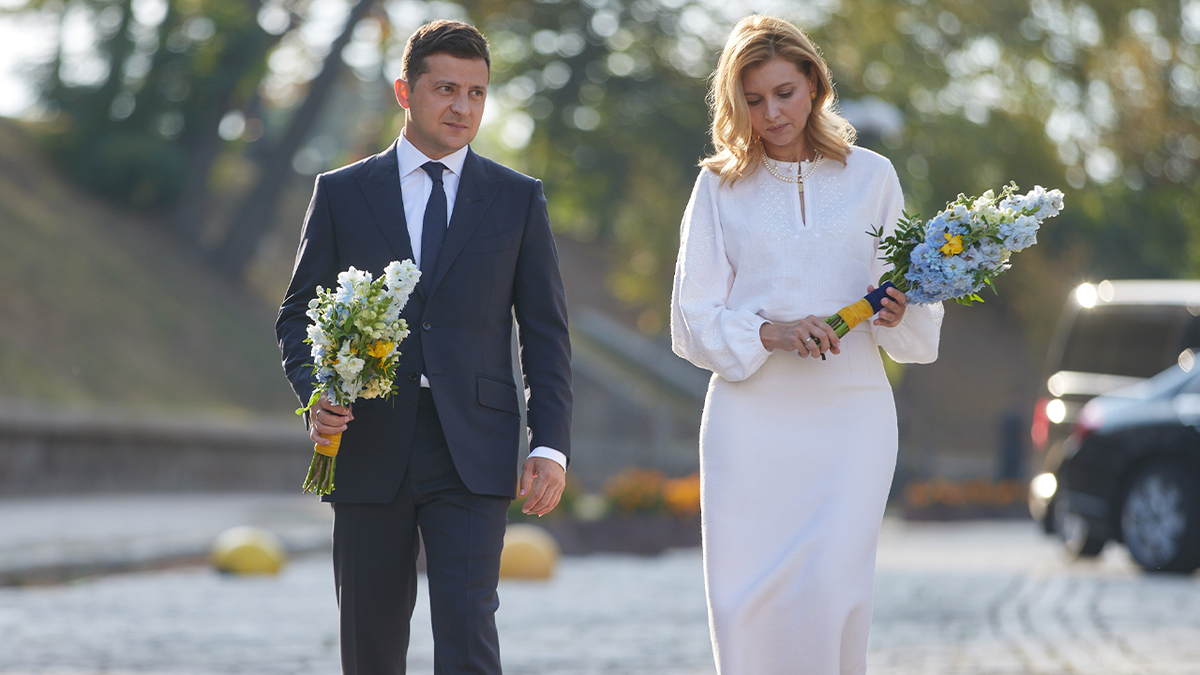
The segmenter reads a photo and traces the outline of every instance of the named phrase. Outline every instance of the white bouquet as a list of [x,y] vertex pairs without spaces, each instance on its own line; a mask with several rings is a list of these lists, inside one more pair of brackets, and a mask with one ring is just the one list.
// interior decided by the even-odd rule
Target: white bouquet
[[[388,263],[382,278],[374,280],[371,274],[351,267],[338,275],[336,289],[317,288],[317,297],[310,301],[307,316],[313,321],[308,327],[305,343],[311,344],[312,365],[317,383],[308,404],[296,412],[303,416],[325,393],[330,401],[341,406],[348,406],[358,398],[387,398],[396,392],[394,381],[400,343],[409,333],[406,321],[399,316],[420,277],[420,270],[409,260]],[[315,453],[303,486],[304,491],[324,495],[334,490],[334,474],[341,433],[330,437],[331,445],[314,445]]]

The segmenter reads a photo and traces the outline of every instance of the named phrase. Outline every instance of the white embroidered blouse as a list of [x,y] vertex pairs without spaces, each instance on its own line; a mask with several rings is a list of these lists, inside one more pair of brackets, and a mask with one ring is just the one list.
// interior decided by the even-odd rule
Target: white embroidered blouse
[[[885,234],[893,232],[903,209],[901,186],[889,160],[867,149],[853,147],[845,165],[826,158],[806,180],[802,196],[796,184],[777,180],[762,166],[735,184],[721,185],[717,174],[702,168],[683,218],[673,291],[671,324],[673,349],[680,356],[731,381],[741,381],[755,373],[770,355],[758,336],[764,322],[787,323],[812,315],[827,317],[866,294],[868,285],[875,285],[886,268],[878,258],[878,240],[867,233],[883,223]],[[854,330],[871,331],[877,343],[897,362],[926,363],[936,360],[943,309],[940,303],[924,306],[909,304],[901,323],[892,329],[865,322]],[[781,174],[795,176],[798,170],[809,171],[811,163],[773,163]]]

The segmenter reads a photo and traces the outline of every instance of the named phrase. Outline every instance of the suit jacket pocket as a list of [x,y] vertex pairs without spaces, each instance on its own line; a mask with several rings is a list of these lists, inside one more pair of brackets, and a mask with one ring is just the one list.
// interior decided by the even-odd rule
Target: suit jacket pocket
[[513,233],[511,231],[496,235],[481,237],[473,237],[466,242],[461,250],[460,255],[479,254],[496,252],[506,250],[512,246]]
[[477,376],[478,388],[478,400],[481,405],[516,415],[520,414],[518,406],[517,393],[515,387],[511,384],[485,376]]

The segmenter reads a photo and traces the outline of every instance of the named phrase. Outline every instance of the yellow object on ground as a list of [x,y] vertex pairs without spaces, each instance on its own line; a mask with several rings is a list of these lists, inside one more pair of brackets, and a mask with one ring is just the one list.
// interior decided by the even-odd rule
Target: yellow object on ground
[[549,579],[553,574],[560,555],[560,549],[555,539],[545,530],[534,525],[524,524],[512,524],[507,527],[501,559],[500,577],[512,579]]
[[212,547],[211,556],[212,563],[221,572],[241,575],[264,574],[277,574],[286,563],[286,553],[280,540],[273,534],[263,529],[249,526],[240,526],[226,530],[217,537]]

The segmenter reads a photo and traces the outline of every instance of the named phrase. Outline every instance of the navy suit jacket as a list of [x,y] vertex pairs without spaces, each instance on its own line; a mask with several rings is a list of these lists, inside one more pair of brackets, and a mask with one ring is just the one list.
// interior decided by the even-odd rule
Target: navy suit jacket
[[[526,405],[530,447],[548,446],[570,456],[571,371],[565,295],[541,182],[468,151],[453,211],[431,286],[414,291],[401,315],[408,323],[410,334],[401,344],[396,383],[399,392],[389,399],[359,400],[353,404],[354,419],[344,433],[336,464],[335,490],[324,499],[335,502],[388,503],[402,482],[413,440],[421,372],[427,375],[451,455],[467,488],[476,494],[516,496],[521,405]],[[287,377],[302,405],[308,403],[314,384],[309,346],[303,343],[309,321],[305,313],[318,285],[334,288],[338,273],[352,266],[378,277],[389,262],[413,257],[405,219],[395,144],[383,153],[319,176],[304,224],[291,282],[277,318],[276,331]],[[515,314],[525,388],[514,385],[511,337]]]

